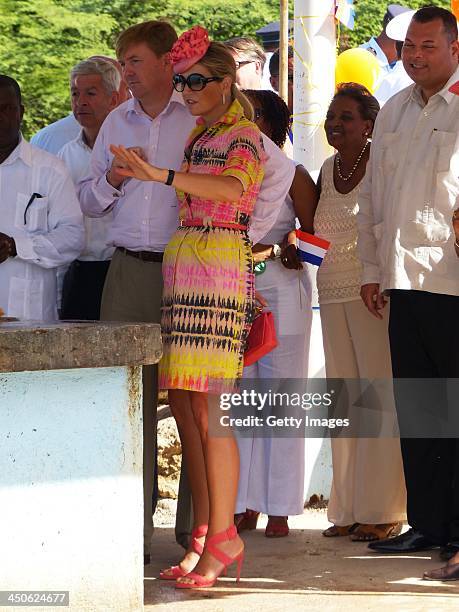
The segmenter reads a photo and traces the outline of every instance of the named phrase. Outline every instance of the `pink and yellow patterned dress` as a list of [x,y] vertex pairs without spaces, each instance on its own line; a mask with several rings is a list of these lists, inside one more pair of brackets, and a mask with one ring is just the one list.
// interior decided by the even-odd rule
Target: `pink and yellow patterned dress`
[[[225,228],[199,226],[195,227],[179,227],[164,252],[163,271],[164,284],[162,317],[163,357],[159,366],[160,388],[216,393],[232,389],[242,374],[244,346],[251,320],[254,294],[253,259],[247,231]],[[229,202],[206,200],[178,192],[181,221],[210,218],[212,222],[247,225],[258,194],[264,173],[264,151],[259,129],[245,117],[239,101],[234,101],[224,116],[207,129],[200,119],[190,135],[185,153],[188,171],[197,173],[238,177],[243,186],[243,193],[239,201]]]

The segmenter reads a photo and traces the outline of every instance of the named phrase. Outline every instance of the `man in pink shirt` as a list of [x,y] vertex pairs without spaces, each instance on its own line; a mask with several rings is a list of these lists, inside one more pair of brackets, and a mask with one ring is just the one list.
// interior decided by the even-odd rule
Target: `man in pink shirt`
[[[113,212],[113,221],[108,231],[108,243],[116,247],[107,277],[102,298],[101,320],[159,322],[162,291],[161,265],[164,249],[178,225],[178,203],[174,189],[169,185],[124,178],[117,170],[124,164],[110,153],[109,146],[115,144],[138,148],[149,162],[158,167],[179,170],[182,163],[186,139],[196,123],[179,94],[173,90],[169,52],[178,35],[167,22],[151,21],[135,25],[122,32],[116,43],[116,53],[123,69],[123,76],[134,96],[110,113],[102,126],[93,149],[90,174],[78,185],[80,202],[84,215],[100,217]],[[267,138],[264,142],[268,158],[264,180],[251,223],[249,234],[254,243],[264,236],[273,225],[293,179],[295,165]],[[152,497],[156,442],[157,373],[155,366],[145,366],[143,370],[144,454],[144,548],[145,562],[149,563],[152,531]]]

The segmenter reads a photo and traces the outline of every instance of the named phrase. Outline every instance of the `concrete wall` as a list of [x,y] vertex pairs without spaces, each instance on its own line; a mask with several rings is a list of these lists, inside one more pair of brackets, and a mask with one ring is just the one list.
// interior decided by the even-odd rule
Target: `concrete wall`
[[141,610],[143,605],[143,520],[141,392],[140,367],[127,367],[0,373],[0,590],[70,590],[70,610],[81,612],[100,612]]

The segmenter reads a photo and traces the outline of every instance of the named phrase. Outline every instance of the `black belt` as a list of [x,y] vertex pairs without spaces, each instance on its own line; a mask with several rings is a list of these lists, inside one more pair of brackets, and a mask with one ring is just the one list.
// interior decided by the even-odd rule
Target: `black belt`
[[117,249],[126,255],[142,260],[140,261],[152,262],[156,262],[161,263],[163,260],[163,252],[143,251],[133,251],[123,247],[117,247]]

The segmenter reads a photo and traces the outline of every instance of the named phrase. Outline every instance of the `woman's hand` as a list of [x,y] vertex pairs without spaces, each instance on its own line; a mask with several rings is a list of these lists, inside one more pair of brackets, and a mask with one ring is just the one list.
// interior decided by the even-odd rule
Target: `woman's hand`
[[297,255],[297,250],[296,233],[294,229],[285,236],[281,246],[282,248],[281,257],[281,261],[284,266],[288,269],[298,270],[302,270],[303,266]]
[[[127,167],[126,162],[122,159],[116,154],[115,154],[110,168],[106,176],[107,180],[111,185],[117,189],[119,188],[125,179],[125,175],[118,171],[128,168]],[[134,151],[141,159],[145,159],[144,153],[140,147],[132,147],[127,150]]]
[[165,182],[167,180],[168,170],[160,169],[151,165],[146,161],[142,159],[137,148],[128,149],[121,145],[110,145],[110,151],[115,155],[116,159],[123,163],[124,167],[117,167],[116,171],[119,175],[145,181]]
[[252,246],[252,253],[253,259],[255,263],[263,262],[271,258],[273,249],[273,245],[269,245],[258,243]]
[[257,291],[255,291],[255,309],[259,311],[260,313],[263,309],[263,308],[268,306],[268,303],[261,294]]

